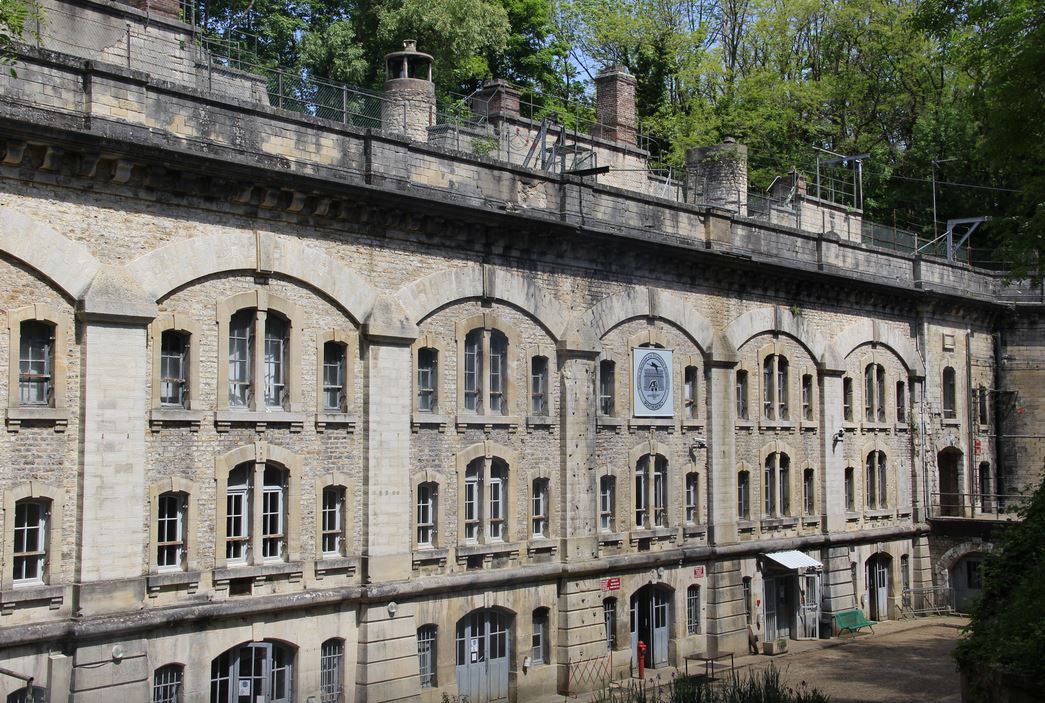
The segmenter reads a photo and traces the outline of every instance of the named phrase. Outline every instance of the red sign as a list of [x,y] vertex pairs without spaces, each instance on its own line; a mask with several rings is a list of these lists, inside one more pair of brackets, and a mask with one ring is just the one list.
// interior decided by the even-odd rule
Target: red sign
[[604,591],[616,591],[620,590],[621,586],[620,578],[616,577],[610,578],[603,579],[602,583],[602,587]]
[[974,450],[977,455],[981,453],[982,446],[981,444],[981,440],[979,439],[975,439],[974,444]]
[[695,566],[693,572],[694,578],[703,578],[705,575],[705,566]]

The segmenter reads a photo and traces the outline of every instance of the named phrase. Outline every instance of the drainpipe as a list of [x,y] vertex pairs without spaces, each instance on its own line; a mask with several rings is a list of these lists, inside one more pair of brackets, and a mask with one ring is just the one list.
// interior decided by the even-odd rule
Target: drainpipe
[[928,406],[927,391],[931,374],[928,351],[928,325],[923,312],[921,324],[919,328],[919,348],[925,374],[921,385],[920,400],[920,437],[921,447],[923,515],[921,517],[923,522],[927,520],[932,509],[929,473],[927,438],[927,420]]
[[965,487],[970,497],[969,513],[967,517],[973,517],[976,508],[973,496],[977,493],[976,489],[978,484],[974,479],[977,463],[977,458],[975,452],[975,424],[977,407],[973,400],[972,390],[971,331],[967,328],[965,335],[966,397],[967,443],[968,451]]
[[1002,455],[1001,444],[1003,440],[1002,411],[1002,361],[1003,335],[1002,326],[996,324],[994,333],[992,334],[994,358],[993,375],[993,408],[994,440],[992,444],[992,457],[995,475],[993,490],[995,495],[994,506],[996,513],[1001,512],[1000,495],[1005,493],[1004,486],[1001,480],[1003,475],[1001,461]]

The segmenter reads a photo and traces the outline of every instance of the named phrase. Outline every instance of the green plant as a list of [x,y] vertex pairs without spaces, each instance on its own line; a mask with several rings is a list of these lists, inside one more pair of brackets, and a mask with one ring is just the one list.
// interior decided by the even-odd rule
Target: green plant
[[597,691],[592,699],[597,703],[827,703],[829,697],[821,691],[802,682],[797,689],[787,686],[780,671],[771,665],[764,669],[750,670],[742,677],[738,673],[719,683],[710,682],[702,677],[683,675],[664,680],[659,676],[645,680],[622,682],[615,687]]
[[472,144],[472,149],[475,154],[479,156],[487,156],[498,148],[497,138],[487,136],[474,138]]

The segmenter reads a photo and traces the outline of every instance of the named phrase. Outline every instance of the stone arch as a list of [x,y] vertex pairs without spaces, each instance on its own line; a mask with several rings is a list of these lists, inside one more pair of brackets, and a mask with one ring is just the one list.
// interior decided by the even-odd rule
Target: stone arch
[[556,342],[561,338],[568,316],[567,309],[553,297],[541,289],[530,277],[484,265],[450,269],[434,273],[404,286],[395,295],[411,321],[418,324],[437,311],[454,302],[469,299],[493,299],[513,306],[532,316]]
[[925,374],[923,363],[912,343],[893,328],[883,325],[879,321],[865,319],[851,325],[836,336],[833,342],[834,351],[838,358],[844,360],[859,347],[866,344],[881,345],[889,349],[901,360],[911,377],[920,378]]
[[490,441],[482,441],[469,446],[461,450],[456,457],[456,462],[458,473],[462,473],[471,461],[477,458],[498,458],[504,461],[509,465],[509,469],[514,472],[522,471],[523,467],[520,461],[518,452],[506,446]]
[[0,207],[0,250],[35,270],[52,282],[71,299],[79,299],[87,289],[101,267],[100,261],[81,243],[72,241],[48,226],[14,209]]
[[680,296],[674,293],[653,288],[632,287],[602,299],[592,307],[573,318],[564,336],[567,339],[582,339],[590,335],[592,344],[596,345],[610,331],[626,321],[637,318],[661,319],[677,326],[696,344],[705,355],[715,354],[717,358],[732,361],[734,348],[718,336],[711,322]]
[[731,322],[723,335],[726,343],[734,349],[739,349],[748,341],[759,334],[774,333],[781,333],[792,337],[804,347],[813,359],[824,368],[841,370],[841,361],[832,347],[828,345],[820,333],[800,315],[796,315],[789,310],[778,306],[755,309],[743,314]]
[[377,298],[377,292],[364,277],[318,248],[307,245],[297,240],[268,233],[227,233],[201,236],[168,244],[141,257],[127,265],[127,269],[150,297],[158,301],[188,283],[214,274],[231,271],[255,271],[276,273],[301,282],[329,297],[358,323],[365,321]]
[[950,574],[955,565],[963,558],[974,554],[990,554],[994,549],[994,544],[990,542],[976,541],[967,541],[955,545],[943,553],[937,562],[933,565],[934,581],[938,587],[951,587]]
[[648,439],[640,442],[632,447],[629,453],[629,465],[633,470],[635,465],[641,457],[648,455],[661,455],[667,459],[671,468],[675,461],[674,451],[667,445],[652,439]]

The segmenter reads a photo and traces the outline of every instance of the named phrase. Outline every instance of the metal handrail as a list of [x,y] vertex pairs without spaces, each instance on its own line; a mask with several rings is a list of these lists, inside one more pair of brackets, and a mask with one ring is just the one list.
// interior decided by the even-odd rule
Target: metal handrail
[[975,518],[1012,519],[1026,500],[1026,496],[1017,494],[947,492],[932,492],[930,496],[930,517],[977,519]]

